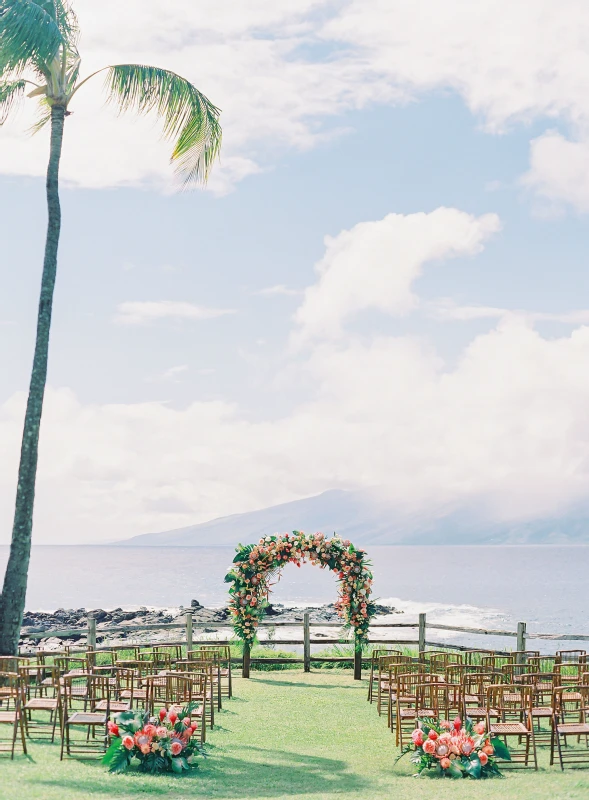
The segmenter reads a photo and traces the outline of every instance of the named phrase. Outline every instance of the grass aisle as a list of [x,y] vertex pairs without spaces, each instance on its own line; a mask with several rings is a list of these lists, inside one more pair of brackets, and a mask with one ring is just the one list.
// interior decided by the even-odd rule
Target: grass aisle
[[17,762],[0,761],[0,798],[20,798],[49,800],[85,800],[90,796],[122,800],[158,794],[177,800],[194,797],[245,800],[292,798],[310,799],[359,798],[366,800],[415,800],[427,797],[462,799],[482,795],[493,800],[586,800],[589,796],[589,769],[561,772],[547,766],[546,749],[541,748],[541,772],[509,773],[506,779],[481,783],[412,779],[410,762],[402,763],[393,771],[394,741],[384,722],[366,701],[366,683],[355,683],[348,674],[333,671],[308,674],[293,671],[256,674],[250,681],[236,680],[234,699],[226,704],[208,744],[209,758],[193,776],[182,778],[169,777],[151,778],[134,774],[110,777],[98,762],[59,762],[58,746],[31,744],[32,763],[19,756]]

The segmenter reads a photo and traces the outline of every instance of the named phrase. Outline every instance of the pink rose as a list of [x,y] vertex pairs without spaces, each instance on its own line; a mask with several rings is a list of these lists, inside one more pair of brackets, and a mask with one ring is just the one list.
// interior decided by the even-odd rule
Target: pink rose
[[179,741],[174,741],[171,746],[171,752],[173,756],[177,756],[182,752],[183,746]]
[[488,760],[488,756],[485,752],[481,752],[478,754],[481,765],[484,766],[487,764]]
[[169,732],[167,728],[163,726],[156,728],[156,735],[160,738],[166,738],[169,736]]
[[134,747],[134,742],[133,738],[129,735],[125,735],[122,739],[122,743],[124,747],[128,750],[132,750]]
[[485,722],[483,721],[479,721],[474,727],[475,732],[480,735],[484,734],[486,727]]
[[413,743],[417,746],[421,746],[423,743],[423,731],[419,729],[415,729],[411,735],[411,736]]
[[449,758],[442,758],[440,761],[440,765],[442,769],[447,769],[451,766],[451,762]]
[[423,749],[425,753],[432,755],[435,753],[436,749],[435,743],[431,739],[427,739],[424,743],[423,745]]
[[118,737],[119,735],[119,730],[118,726],[114,723],[110,721],[108,721],[107,725],[109,734],[114,737]]
[[428,738],[433,741],[435,741],[438,737],[438,735],[436,731],[432,730],[430,730],[428,734]]
[[440,723],[440,727],[441,727],[445,730],[450,730],[452,726],[452,723],[448,720],[442,720]]

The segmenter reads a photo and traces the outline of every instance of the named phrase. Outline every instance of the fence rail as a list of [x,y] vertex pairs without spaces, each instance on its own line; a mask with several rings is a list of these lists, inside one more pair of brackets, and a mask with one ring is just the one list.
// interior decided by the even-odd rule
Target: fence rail
[[[369,644],[410,645],[417,647],[420,652],[432,647],[461,651],[472,650],[472,647],[448,642],[437,642],[428,640],[427,631],[446,631],[486,637],[507,637],[516,640],[516,651],[526,650],[526,640],[589,642],[589,635],[575,634],[528,633],[526,623],[519,622],[515,631],[456,626],[427,622],[426,614],[420,614],[417,622],[382,623],[375,622],[370,625]],[[231,622],[195,622],[192,612],[186,612],[184,622],[110,626],[98,628],[96,619],[89,614],[87,628],[78,628],[26,631],[26,638],[36,640],[52,638],[64,639],[86,637],[88,647],[98,650],[121,650],[135,645],[130,641],[114,644],[97,644],[98,639],[103,640],[112,634],[124,634],[143,633],[147,631],[184,631],[184,636],[175,641],[141,642],[136,644],[147,645],[167,644],[182,645],[189,650],[200,642],[211,641],[195,638],[195,634],[201,629],[213,629],[214,633],[232,628]],[[341,623],[310,621],[309,613],[303,613],[303,620],[287,621],[274,621],[267,619],[260,622],[259,628],[302,627],[302,637],[276,640],[270,637],[259,637],[260,644],[285,645],[297,645],[303,648],[302,658],[252,658],[248,647],[244,646],[243,662],[243,677],[248,677],[251,663],[276,664],[303,664],[305,671],[309,671],[313,661],[340,663],[354,662],[354,678],[361,679],[362,653],[355,647],[354,655],[334,657],[312,656],[311,645],[353,644],[354,640],[349,632],[337,638],[327,637],[312,637],[311,628],[343,629]],[[378,630],[414,630],[418,633],[415,639],[378,638]],[[220,644],[230,644],[231,636],[212,640]]]

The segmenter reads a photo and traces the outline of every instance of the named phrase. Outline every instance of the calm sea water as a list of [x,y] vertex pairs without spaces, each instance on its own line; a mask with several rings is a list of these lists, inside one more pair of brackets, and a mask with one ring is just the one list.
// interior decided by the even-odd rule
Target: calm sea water
[[[404,611],[406,620],[412,620],[421,612],[427,612],[429,620],[447,624],[514,629],[518,620],[526,621],[531,632],[589,634],[589,612],[584,591],[589,573],[589,546],[487,546],[457,547],[382,546],[368,548],[375,578],[374,595]],[[54,610],[58,608],[103,608],[149,606],[189,606],[193,597],[208,607],[226,604],[227,587],[223,580],[235,552],[230,548],[157,548],[54,546],[33,547],[26,606],[30,610]],[[281,581],[274,588],[273,601],[287,604],[314,604],[330,602],[335,599],[335,582],[332,574],[308,565],[300,569],[290,565],[284,569]],[[8,547],[0,547],[0,568],[3,572],[8,553]]]

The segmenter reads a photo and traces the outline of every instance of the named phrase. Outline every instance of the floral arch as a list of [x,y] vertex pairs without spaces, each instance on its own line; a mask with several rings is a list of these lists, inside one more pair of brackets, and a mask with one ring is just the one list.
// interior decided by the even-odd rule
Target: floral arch
[[233,562],[233,567],[224,579],[230,585],[230,608],[235,634],[250,647],[256,638],[256,629],[267,608],[272,578],[279,578],[281,569],[288,563],[294,563],[299,567],[307,561],[323,569],[327,568],[337,573],[338,581],[338,599],[335,605],[346,626],[354,630],[356,649],[367,641],[370,620],[374,613],[374,607],[370,600],[373,577],[364,551],[355,548],[350,542],[335,535],[328,539],[321,533],[307,535],[303,531],[263,537],[258,544],[238,545]]

